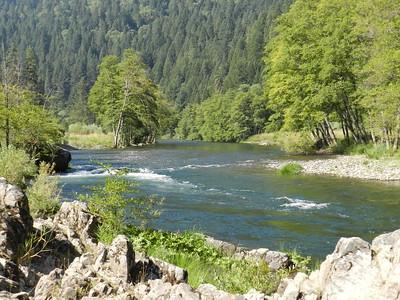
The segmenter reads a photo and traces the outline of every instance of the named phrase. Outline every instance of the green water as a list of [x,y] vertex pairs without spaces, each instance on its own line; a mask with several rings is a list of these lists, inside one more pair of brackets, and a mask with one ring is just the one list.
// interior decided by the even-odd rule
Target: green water
[[193,142],[180,142],[166,141],[154,146],[121,150],[93,151],[73,151],[72,171],[62,176],[63,196],[67,199],[75,199],[75,193],[86,192],[84,187],[104,182],[105,174],[91,161],[99,161],[112,164],[116,168],[127,167],[132,170],[128,178],[140,182],[140,187],[146,194],[156,194],[166,198],[161,217],[153,223],[153,227],[169,230],[178,231],[195,229],[221,239],[249,247],[264,247],[276,250],[287,248],[295,248],[304,254],[320,258],[331,252],[340,237],[359,236],[368,240],[379,234],[400,228],[399,220],[400,206],[400,185],[322,176],[308,176],[286,177],[279,176],[276,171],[266,169],[263,165],[269,160],[288,158],[279,149],[243,144],[220,144]]

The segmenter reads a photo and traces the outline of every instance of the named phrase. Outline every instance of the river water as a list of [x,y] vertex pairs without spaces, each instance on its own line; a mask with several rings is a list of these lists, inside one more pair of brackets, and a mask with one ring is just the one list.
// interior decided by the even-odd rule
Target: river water
[[162,216],[151,225],[156,228],[175,231],[196,230],[230,242],[253,248],[265,247],[275,250],[296,249],[303,254],[321,258],[333,251],[337,241],[341,236],[359,236],[368,240],[379,234],[400,228],[399,216],[400,210],[400,186],[396,184],[381,183],[322,176],[303,176],[287,177],[278,175],[276,171],[267,169],[262,165],[269,160],[283,159],[289,157],[277,149],[245,144],[218,144],[214,143],[165,141],[153,146],[123,150],[73,151],[72,171],[61,176],[64,198],[68,200],[76,199],[76,193],[86,193],[88,186],[99,184],[104,181],[105,175],[95,161],[110,164],[115,168],[129,167],[128,179],[137,181],[143,193],[165,197]]

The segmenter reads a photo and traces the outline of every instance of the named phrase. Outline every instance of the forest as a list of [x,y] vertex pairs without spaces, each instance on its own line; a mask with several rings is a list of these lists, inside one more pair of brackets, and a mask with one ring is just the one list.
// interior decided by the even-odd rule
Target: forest
[[334,147],[344,144],[376,144],[394,152],[398,149],[400,133],[400,32],[399,3],[387,0],[341,0],[325,1],[296,0],[291,6],[291,1],[155,1],[60,1],[56,3],[45,0],[25,1],[0,1],[0,42],[2,46],[2,100],[5,111],[2,132],[4,143],[9,144],[12,130],[20,132],[11,115],[13,109],[27,102],[51,117],[52,130],[60,132],[72,124],[95,124],[104,132],[113,133],[113,147],[154,142],[156,138],[167,133],[177,138],[225,142],[240,142],[253,135],[271,132],[296,132],[319,148]]

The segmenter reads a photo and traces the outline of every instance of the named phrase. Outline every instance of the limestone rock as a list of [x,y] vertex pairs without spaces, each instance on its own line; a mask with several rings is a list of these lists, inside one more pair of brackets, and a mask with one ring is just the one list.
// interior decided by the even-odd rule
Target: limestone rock
[[32,226],[33,222],[29,212],[28,200],[22,191],[18,187],[8,184],[4,178],[0,178],[0,256],[8,259],[15,260],[17,259],[18,246],[24,242],[27,236],[32,230]]
[[379,236],[373,240],[372,246],[368,243],[359,238],[344,238],[340,239],[333,253],[327,256],[326,260],[322,263],[320,269],[311,273],[309,276],[301,273],[297,274],[295,278],[283,281],[277,293],[270,298],[274,300],[295,300],[299,299],[310,300],[356,300],[360,299],[367,300],[392,300],[399,299],[400,291],[400,230]]
[[68,239],[74,246],[78,252],[82,254],[87,251],[93,251],[97,249],[96,241],[94,237],[94,233],[98,225],[97,218],[92,214],[88,210],[87,204],[76,201],[74,202],[64,202],[59,211],[54,218],[54,224],[66,235]]

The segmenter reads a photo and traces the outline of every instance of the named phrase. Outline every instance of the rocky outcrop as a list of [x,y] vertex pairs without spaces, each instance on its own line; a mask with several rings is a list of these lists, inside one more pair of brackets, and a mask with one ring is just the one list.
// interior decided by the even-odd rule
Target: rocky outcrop
[[32,229],[33,220],[29,213],[28,201],[24,194],[18,187],[8,184],[4,178],[0,178],[0,256],[15,261],[17,258],[18,246],[23,242]]
[[242,259],[251,260],[256,262],[260,262],[262,261],[268,264],[269,268],[272,270],[286,269],[292,267],[293,263],[288,255],[288,254],[282,252],[274,251],[264,248],[254,249],[252,250],[236,246],[236,245],[210,237],[206,237],[206,243],[227,255],[231,255],[233,257],[237,259]]
[[98,225],[98,221],[96,217],[88,211],[87,204],[76,201],[74,202],[64,202],[55,217],[53,222],[58,231],[62,232],[74,246],[78,252],[82,254],[87,250],[93,250],[97,249],[97,245],[94,234]]
[[394,300],[400,298],[400,230],[379,236],[373,240],[372,245],[359,238],[344,238],[340,239],[334,252],[325,259],[319,270],[313,272],[308,276],[305,274],[300,273],[293,279],[283,281],[277,294],[273,295],[270,299],[277,300],[322,300],[326,299],[333,300],[359,299],[384,300]]

